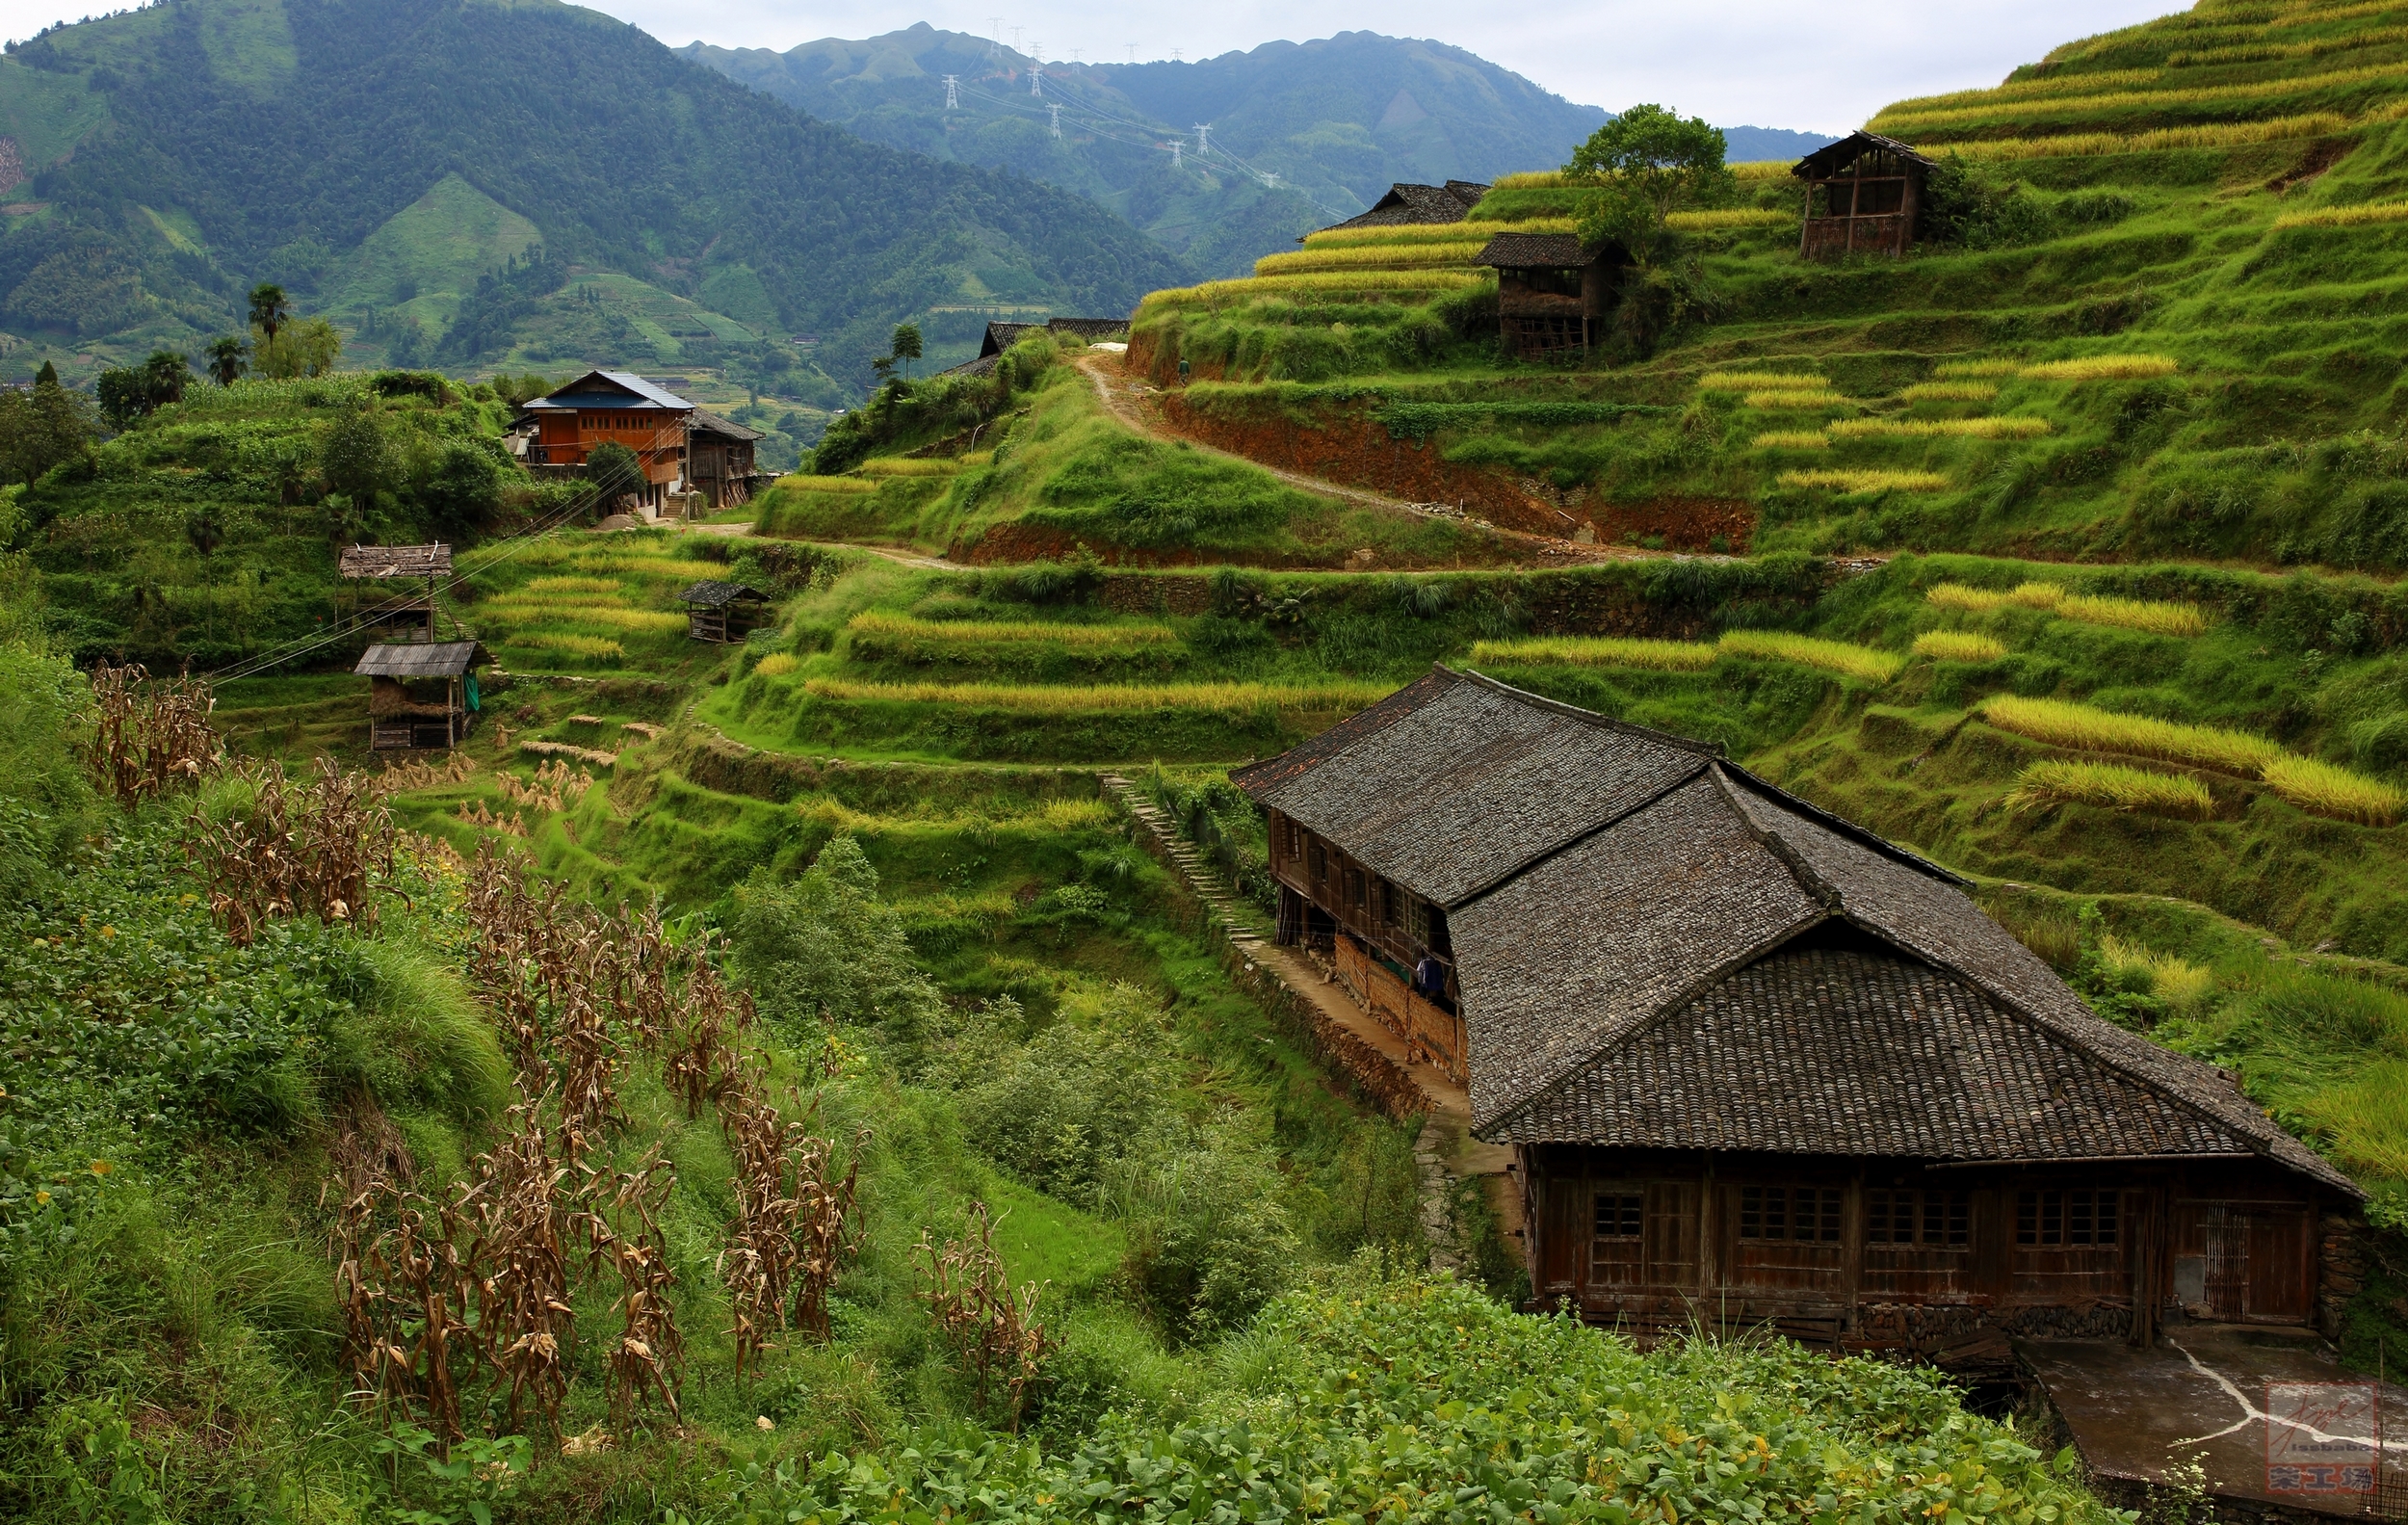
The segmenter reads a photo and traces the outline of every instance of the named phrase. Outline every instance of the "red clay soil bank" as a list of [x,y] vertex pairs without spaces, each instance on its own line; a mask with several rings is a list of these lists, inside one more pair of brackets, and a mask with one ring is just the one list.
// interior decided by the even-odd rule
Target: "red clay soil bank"
[[1573,534],[1575,526],[1504,478],[1448,463],[1434,449],[1393,438],[1360,410],[1322,413],[1304,425],[1275,405],[1258,412],[1223,413],[1191,407],[1182,393],[1164,397],[1161,415],[1166,428],[1179,434],[1268,465],[1381,492],[1409,502],[1456,504],[1500,527],[1561,539]]
[[1754,508],[1743,500],[1667,497],[1628,504],[1596,505],[1584,494],[1563,496],[1558,505],[1505,476],[1450,462],[1431,445],[1395,438],[1363,408],[1319,411],[1303,423],[1276,405],[1231,413],[1193,407],[1178,392],[1163,397],[1159,416],[1168,431],[1259,462],[1419,503],[1457,504],[1500,527],[1557,539],[1571,538],[1584,525],[1605,544],[1660,542],[1660,549],[1745,554],[1757,520]]

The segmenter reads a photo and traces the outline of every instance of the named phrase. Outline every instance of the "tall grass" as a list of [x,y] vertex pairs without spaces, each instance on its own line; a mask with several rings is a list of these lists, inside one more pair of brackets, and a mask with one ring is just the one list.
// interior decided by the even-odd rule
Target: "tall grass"
[[[2134,107],[2166,108],[2278,98],[2318,90],[2339,89],[2377,82],[2401,82],[2404,74],[2396,65],[2380,65],[2283,79],[2159,91],[2122,91],[2097,94],[2040,97],[1999,103],[2012,107],[2037,107],[2053,114],[2098,114]],[[1870,130],[1886,133],[1918,132],[1995,118],[2001,115],[1992,105],[1975,104],[1964,107],[1932,111],[1899,111],[1888,108],[1870,124]]]
[[2408,200],[2390,200],[2297,212],[2278,217],[2272,226],[2277,229],[2306,226],[2346,226],[2371,224],[2408,220]]
[[1664,218],[1663,226],[1676,231],[1711,231],[1737,228],[1783,225],[1798,222],[1800,215],[1797,211],[1768,208],[1727,208],[1674,212]]
[[1714,665],[1720,651],[1711,644],[1631,638],[1549,637],[1504,641],[1479,641],[1472,647],[1471,662],[1478,664],[1632,667],[1663,670],[1699,670]]
[[929,644],[969,646],[996,644],[1048,644],[1082,650],[1154,649],[1178,645],[1180,637],[1169,626],[1149,624],[1089,625],[1030,621],[932,620],[872,611],[853,616],[845,628],[851,633]]
[[2001,378],[2017,376],[2027,362],[2004,358],[1977,358],[1943,362],[1935,370],[1935,376],[1942,379]]
[[2056,603],[2054,611],[2062,617],[2084,622],[2136,629],[2168,636],[2192,637],[2206,633],[2212,622],[2207,613],[2194,603],[2069,594]]
[[1888,491],[1935,491],[1945,489],[1949,485],[1948,477],[1940,473],[1930,471],[1857,469],[1785,470],[1777,479],[1781,486],[1805,488],[1825,488],[1846,493]]
[[799,659],[791,652],[775,652],[765,657],[754,667],[753,671],[761,675],[772,677],[781,676],[794,671],[799,665]]
[[784,489],[825,493],[871,494],[878,490],[877,484],[855,477],[789,474],[778,478],[772,486]]
[[2137,974],[2153,995],[2179,1013],[2196,1008],[2214,992],[2215,981],[2212,970],[2175,955],[2126,942],[2110,933],[2102,935],[2097,952],[2111,973],[2123,980]]
[[953,459],[872,458],[861,461],[855,469],[862,477],[937,477],[957,475],[963,468],[960,461]]
[[2197,766],[2241,777],[2254,777],[2286,755],[2278,743],[2253,733],[2107,711],[2074,702],[2000,694],[1987,700],[1979,710],[1989,723],[2043,743],[2078,750],[2116,752]]
[[1793,174],[1795,161],[1786,160],[1743,161],[1726,166],[1736,179],[1743,183],[1769,180],[1778,180]]
[[1781,660],[1830,670],[1876,684],[1888,683],[1904,666],[1907,659],[1901,654],[1842,642],[1777,631],[1735,630],[1723,633],[1718,644],[1721,652],[1741,657]]
[[2002,162],[2053,157],[2084,157],[2186,149],[2229,147],[2340,133],[2359,124],[2360,120],[2339,113],[2321,112],[2252,122],[2231,122],[2166,128],[2132,134],[2097,132],[2022,139],[1972,140],[1947,145],[1949,151],[1969,160]]
[[1925,593],[1926,600],[1937,607],[1972,612],[1983,612],[2001,607],[2012,601],[2011,595],[2007,592],[1950,583],[1933,585]]
[[1839,438],[1876,437],[1968,437],[1991,439],[2029,439],[2052,434],[2052,426],[2046,418],[2019,415],[1950,419],[1858,419],[1836,422],[1827,427],[1830,434]]
[[1341,293],[1391,295],[1414,294],[1432,295],[1465,290],[1493,279],[1484,273],[1434,270],[1424,272],[1336,272],[1217,280],[1183,288],[1166,288],[1150,293],[1139,302],[1139,311],[1160,306],[1198,303],[1209,305],[1294,294],[1326,296]]
[[1782,389],[1751,392],[1742,397],[1742,405],[1756,410],[1820,410],[1852,406],[1850,400],[1833,390]]
[[2289,756],[2264,765],[2262,779],[2280,797],[2312,813],[2380,827],[2395,825],[2408,802],[2408,794],[2390,784],[2319,760]]
[[673,612],[638,610],[615,604],[554,601],[525,601],[503,598],[481,605],[477,611],[508,625],[563,625],[636,633],[665,634],[685,631],[689,622],[685,615]]
[[2093,355],[2027,365],[2017,374],[2028,380],[2081,381],[2097,380],[2146,379],[2173,374],[2180,369],[2178,362],[2170,356],[2137,354]]
[[584,575],[565,574],[536,577],[505,596],[554,596],[583,593],[616,594],[622,591],[622,585],[615,580]]
[[1753,447],[1761,449],[1797,449],[1825,450],[1833,443],[1829,434],[1821,431],[1767,431],[1757,434],[1752,439]]
[[1313,248],[1261,256],[1252,267],[1256,277],[1324,271],[1398,269],[1407,270],[1425,267],[1468,267],[1485,246],[1485,239],[1438,243],[1406,243]]
[[1828,378],[1813,372],[1756,370],[1740,371],[1711,371],[1699,377],[1695,386],[1701,391],[1750,393],[1786,389],[1827,391],[1832,385]]
[[521,649],[551,652],[592,660],[618,660],[625,656],[623,647],[618,641],[572,633],[544,631],[514,635],[505,638],[504,644]]
[[1974,632],[1948,630],[1931,630],[1917,637],[1912,649],[1917,654],[1940,660],[1970,662],[1982,662],[1995,660],[2005,655],[2008,649],[2004,643],[1993,637]]
[[1573,233],[1578,223],[1571,218],[1544,218],[1518,223],[1482,221],[1449,223],[1418,223],[1319,230],[1305,235],[1304,249],[1311,250],[1360,246],[1395,246],[1482,241],[1504,232]]
[[1879,117],[1903,117],[1933,109],[1942,109],[1989,101],[2019,99],[2151,83],[2163,75],[2161,68],[2141,68],[2008,82],[2000,86],[1963,90],[1931,96],[1910,97],[1883,107]]
[[1050,686],[964,683],[881,683],[815,678],[804,681],[806,693],[830,700],[918,703],[1055,715],[1097,711],[1187,710],[1242,716],[1270,709],[1322,713],[1362,708],[1388,695],[1391,685],[1335,680],[1312,685],[1242,682],[1127,685]]
[[2011,810],[2032,810],[2062,803],[2081,803],[2123,811],[2137,811],[2204,821],[2213,815],[2213,801],[2205,784],[2191,776],[2162,774],[2118,764],[2046,759],[2027,767],[2019,776],[2017,788],[2005,801]]
[[1976,381],[1933,381],[1909,384],[1897,394],[1902,401],[1950,401],[1986,402],[1996,399],[1999,389],[1995,383]]
[[[2192,50],[2180,50],[2166,56],[2168,67],[2200,66],[2310,57],[2365,47],[2408,42],[2408,27],[2385,27],[2296,43],[2256,42]],[[2398,10],[2396,4],[2385,4],[2384,10]],[[2316,20],[2328,19],[2329,15],[2317,15]]]

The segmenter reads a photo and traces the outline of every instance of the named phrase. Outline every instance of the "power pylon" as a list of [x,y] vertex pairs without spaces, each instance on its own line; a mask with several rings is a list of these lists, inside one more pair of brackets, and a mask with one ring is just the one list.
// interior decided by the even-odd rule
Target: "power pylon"
[[958,105],[957,99],[958,76],[948,74],[942,78],[946,92],[945,110],[950,111],[956,110]]
[[1052,137],[1057,140],[1060,139],[1061,135],[1060,127],[1060,115],[1061,107],[1059,103],[1049,102],[1047,108],[1051,114]]

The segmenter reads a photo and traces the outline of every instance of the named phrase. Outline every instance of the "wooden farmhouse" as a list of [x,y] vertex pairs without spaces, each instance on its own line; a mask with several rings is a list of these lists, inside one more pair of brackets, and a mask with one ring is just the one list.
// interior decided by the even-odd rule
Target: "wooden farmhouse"
[[1979,909],[1950,872],[1776,788],[1703,746],[1442,668],[1309,742],[1232,776],[1268,814],[1281,941],[1307,943],[1430,1061],[1466,1079],[1476,1137],[1510,1146],[1524,1197],[1534,1302],[1640,1330],[1712,1321],[1768,1326],[1840,1349],[1915,1351],[1978,1373],[2022,1336],[2148,1344],[2161,1326],[2192,1320],[2336,1328],[2360,1191],[2249,1103],[2222,1072],[2098,1018],[2035,955]]
[[353,670],[370,679],[370,744],[373,750],[452,748],[466,736],[482,702],[474,669],[491,661],[484,647],[474,641],[442,643],[423,642],[370,646]]
[[1860,130],[1801,159],[1791,171],[1806,185],[1800,254],[1810,260],[1859,252],[1903,255],[1912,246],[1924,201],[1924,181],[1934,163],[1905,143]]
[[338,558],[338,573],[348,582],[364,586],[354,591],[354,616],[366,625],[380,627],[423,627],[425,641],[435,637],[435,596],[439,580],[452,574],[453,551],[444,543],[409,546],[366,546],[356,544],[343,548]]
[[1610,242],[1595,250],[1585,249],[1577,235],[1508,233],[1492,238],[1474,262],[1497,270],[1500,338],[1519,359],[1582,358],[1603,336],[1605,324],[1614,305],[1617,272],[1631,263],[1621,245]]
[[671,495],[699,491],[714,510],[746,503],[762,476],[754,467],[753,447],[763,434],[712,413],[658,384],[628,373],[594,371],[527,405],[521,416],[535,431],[526,451],[527,463],[539,470],[572,470],[583,466],[593,448],[609,440],[633,450],[641,466],[641,480],[621,486],[615,496],[632,495],[646,513],[658,513]]

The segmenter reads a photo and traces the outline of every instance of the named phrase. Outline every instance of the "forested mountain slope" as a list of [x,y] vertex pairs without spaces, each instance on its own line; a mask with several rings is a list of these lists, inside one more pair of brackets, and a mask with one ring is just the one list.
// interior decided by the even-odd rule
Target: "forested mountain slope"
[[[864,142],[681,60],[636,30],[572,6],[283,0],[179,0],[50,32],[0,62],[0,109],[19,170],[0,216],[0,324],[60,352],[181,344],[236,326],[238,294],[256,278],[279,279],[311,306],[416,329],[426,357],[462,366],[532,347],[578,359],[674,359],[642,333],[647,321],[684,350],[742,353],[770,373],[790,367],[794,333],[816,333],[826,369],[850,379],[895,321],[952,301],[1007,299],[1063,310],[1123,312],[1142,291],[1182,275],[1178,261],[1087,200],[974,166],[934,162]],[[558,300],[573,278],[595,272],[632,278],[642,291],[591,289],[576,303]]]

